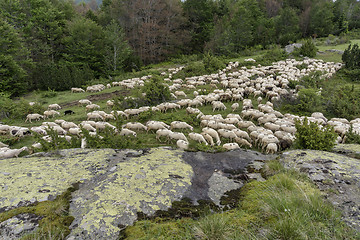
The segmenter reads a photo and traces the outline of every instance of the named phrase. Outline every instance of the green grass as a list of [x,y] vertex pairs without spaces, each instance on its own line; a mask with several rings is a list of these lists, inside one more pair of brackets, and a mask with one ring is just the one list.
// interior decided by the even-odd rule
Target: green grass
[[[333,49],[340,50],[344,51],[348,47],[349,43],[345,43],[347,44],[331,45],[323,45],[317,46],[317,47],[319,51],[323,51]],[[356,44],[360,44],[360,39],[353,39],[355,40],[351,40],[350,42],[352,45]]]
[[267,162],[263,175],[268,179],[264,182],[252,182],[244,186],[240,192],[241,198],[238,207],[227,212],[209,213],[198,219],[185,218],[166,221],[160,218],[138,221],[133,226],[127,227],[123,233],[126,239],[215,239],[223,240],[228,239],[325,239],[360,239],[358,235],[341,221],[341,214],[329,203],[324,199],[320,191],[310,181],[305,175],[300,174],[294,170],[285,170],[278,160]]

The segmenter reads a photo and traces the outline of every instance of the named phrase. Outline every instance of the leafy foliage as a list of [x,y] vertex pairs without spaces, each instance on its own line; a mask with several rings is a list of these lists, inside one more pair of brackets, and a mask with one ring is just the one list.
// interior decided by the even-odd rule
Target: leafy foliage
[[360,81],[360,50],[358,44],[353,45],[352,47],[351,43],[346,50],[344,52],[342,56],[342,59],[345,64],[345,66],[344,73],[349,76],[352,80],[353,81]]
[[154,105],[159,103],[164,102],[170,99],[170,92],[169,88],[165,85],[164,84],[161,78],[157,76],[153,76],[149,81],[144,84],[143,91],[146,95],[145,98],[147,102],[151,105]]
[[298,120],[295,125],[297,130],[295,135],[296,137],[295,146],[298,148],[303,149],[326,150],[331,150],[335,144],[335,142],[337,135],[334,130],[332,126],[327,126],[320,128],[318,124],[311,122],[306,118],[305,118],[302,123]]
[[309,57],[311,58],[315,57],[317,53],[317,49],[315,45],[312,41],[311,39],[307,39],[304,44],[300,47],[299,51],[299,55],[301,55],[305,57]]

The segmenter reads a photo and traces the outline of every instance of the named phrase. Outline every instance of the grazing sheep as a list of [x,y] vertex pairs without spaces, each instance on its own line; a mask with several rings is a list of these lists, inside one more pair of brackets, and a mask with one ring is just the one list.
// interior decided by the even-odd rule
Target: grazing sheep
[[79,137],[80,137],[81,131],[81,129],[77,127],[73,127],[75,128],[69,128],[68,131],[69,134],[76,135]]
[[99,114],[98,113],[90,112],[91,113],[87,113],[87,120],[100,120],[104,121],[104,117],[103,117]]
[[232,129],[231,131],[235,133],[238,137],[246,139],[249,141],[251,140],[247,132],[236,128],[237,129]]
[[170,127],[171,131],[173,129],[191,129],[189,130],[193,131],[193,127],[185,122],[177,121],[173,121],[172,123],[171,121]]
[[11,158],[15,157],[17,158],[20,153],[24,151],[29,151],[28,147],[23,147],[19,149],[11,149],[1,152],[0,153],[0,158]]
[[82,124],[82,127],[87,130],[89,131],[96,132],[96,128],[89,124],[90,123],[84,123],[86,124]]
[[90,100],[86,99],[82,99],[78,101],[81,105],[91,105],[92,103]]
[[247,140],[242,138],[236,137],[235,140],[239,145],[240,143],[240,146],[245,146],[251,148],[252,148],[252,144],[247,141]]
[[201,134],[195,133],[191,132],[193,133],[189,133],[190,140],[191,139],[195,141],[198,141],[200,143],[205,143],[205,145],[209,145],[208,144],[205,139]]
[[123,136],[127,136],[131,135],[135,137],[137,137],[137,135],[135,131],[130,130],[126,128],[124,128],[120,131],[120,135]]
[[230,141],[231,141],[237,137],[235,133],[229,130],[225,129],[219,129],[217,130],[219,134],[221,137],[230,139]]
[[114,101],[112,100],[108,100],[106,103],[107,107],[111,108],[112,107],[114,106]]
[[178,140],[177,140],[176,144],[178,147],[179,148],[183,150],[187,150],[189,145],[190,144],[186,141],[180,139]]
[[146,124],[147,128],[147,132],[151,131],[149,130],[154,130],[156,131],[160,129],[166,129],[168,128],[166,124],[161,122],[155,121],[150,121]]
[[209,144],[212,146],[214,146],[215,145],[212,137],[207,133],[202,132],[201,134],[208,143]]
[[207,127],[203,128],[202,129],[203,132],[208,134],[216,140],[216,144],[219,145],[221,144],[220,138],[218,132],[214,129]]
[[170,134],[173,133],[171,130],[165,129],[160,129],[156,131],[156,139],[160,142],[161,142],[160,139],[161,136],[163,136],[167,138],[168,139],[170,138]]
[[86,105],[86,111],[97,109],[100,109],[100,106],[96,104],[88,104],[90,105]]
[[183,140],[187,142],[188,142],[188,141],[184,134],[179,132],[173,132],[169,134],[170,139],[179,140]]
[[147,127],[144,125],[138,122],[130,122],[128,123],[127,123],[122,126],[123,128],[127,128],[133,130],[142,130],[147,131]]
[[51,104],[48,106],[48,110],[57,110],[61,109],[60,105],[58,104]]
[[10,146],[1,142],[0,143],[0,148],[4,148]]
[[223,145],[223,148],[229,151],[232,150],[240,149],[239,145],[236,143],[227,143]]
[[74,93],[79,93],[84,92],[86,91],[80,88],[71,88],[71,92]]
[[232,110],[233,112],[239,108],[239,103],[235,103],[231,105]]
[[226,107],[222,102],[218,101],[214,101],[212,104],[213,113],[215,110],[224,110],[228,109]]
[[45,127],[32,127],[31,130],[32,131],[42,135],[47,135],[47,133],[45,129],[43,128]]
[[55,117],[53,116],[58,115],[60,116],[60,112],[53,110],[47,110],[49,111],[44,111],[43,116],[44,114],[44,119],[51,117]]
[[275,154],[277,152],[278,148],[276,143],[269,143],[266,147],[266,153],[269,154]]
[[26,118],[25,122],[29,121],[31,124],[31,120],[35,120],[38,121],[42,118],[43,120],[44,118],[45,117],[39,114],[28,114]]

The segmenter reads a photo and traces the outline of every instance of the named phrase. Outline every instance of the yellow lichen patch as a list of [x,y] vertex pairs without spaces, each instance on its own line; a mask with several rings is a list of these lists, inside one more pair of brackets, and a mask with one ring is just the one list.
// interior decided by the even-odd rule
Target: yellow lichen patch
[[55,196],[62,193],[74,183],[86,179],[88,179],[96,173],[96,169],[106,166],[106,159],[116,152],[110,149],[94,150],[86,150],[76,149],[74,150],[66,150],[63,155],[44,157],[13,158],[0,160],[0,188],[1,192],[0,199],[0,207],[8,207],[17,206],[20,201],[38,201],[47,200],[50,195]]
[[81,212],[85,214],[78,224],[79,228],[74,230],[73,233],[79,233],[85,231],[92,233],[103,229],[102,232],[110,237],[117,236],[120,230],[117,224],[126,225],[131,225],[136,219],[136,212],[140,211],[146,214],[151,214],[158,210],[165,210],[170,207],[172,202],[181,198],[183,194],[190,186],[193,173],[192,167],[184,162],[181,158],[182,151],[176,150],[169,150],[162,148],[151,149],[149,153],[140,157],[130,159],[124,162],[118,163],[116,171],[108,175],[107,179],[97,184],[90,192],[91,200],[86,201],[82,199],[81,192],[74,197],[74,204],[82,208]]

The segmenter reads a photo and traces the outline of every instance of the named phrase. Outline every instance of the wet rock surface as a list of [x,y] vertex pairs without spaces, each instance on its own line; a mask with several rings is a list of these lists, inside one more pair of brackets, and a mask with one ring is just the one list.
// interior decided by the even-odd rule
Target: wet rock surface
[[[335,153],[311,150],[295,150],[287,152],[282,155],[282,160],[287,167],[295,168],[302,172],[306,173],[315,184],[325,193],[327,198],[331,203],[342,211],[344,221],[357,230],[360,231],[360,160],[358,159]],[[337,145],[333,151],[350,154],[353,154],[360,150],[359,146]]]
[[[119,151],[111,149],[92,150],[88,149],[73,149],[63,150],[53,153],[42,153],[18,159],[5,159],[0,161],[0,186],[2,193],[0,197],[0,212],[42,201],[53,199],[75,183],[79,184],[79,189],[72,193],[72,200],[70,204],[70,214],[75,218],[70,227],[71,233],[66,239],[117,239],[121,230],[136,221],[139,212],[149,216],[160,210],[165,211],[171,207],[173,202],[186,198],[190,199],[195,204],[200,200],[210,200],[221,207],[220,200],[229,191],[240,188],[248,178],[247,166],[252,165],[252,171],[259,168],[266,160],[275,158],[275,156],[266,156],[254,151],[240,150],[216,154],[196,152],[187,152],[165,148],[159,148],[148,150],[123,150]],[[7,223],[3,222],[7,227],[10,222],[15,224],[8,235],[14,234],[23,224],[9,219]]]

